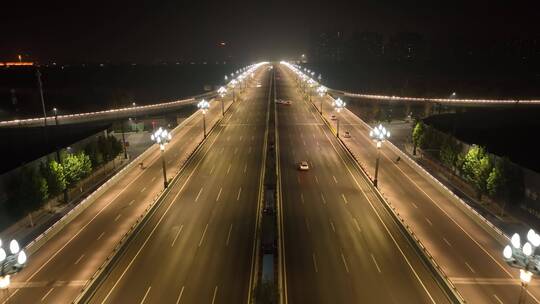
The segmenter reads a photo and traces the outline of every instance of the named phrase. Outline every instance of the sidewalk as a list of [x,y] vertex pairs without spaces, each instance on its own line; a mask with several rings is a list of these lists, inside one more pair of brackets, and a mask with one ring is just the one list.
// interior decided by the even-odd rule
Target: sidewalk
[[52,198],[39,209],[23,217],[0,232],[0,239],[7,240],[16,239],[23,247],[42,233],[71,210],[88,195],[90,194],[103,183],[130,162],[130,159],[127,160],[123,159],[123,153],[120,153],[116,159],[98,168],[94,171],[86,178],[78,182],[74,187],[70,188],[68,193],[69,203],[62,203],[63,193],[56,197]]
[[481,201],[475,198],[474,189],[467,183],[458,176],[454,175],[449,169],[442,165],[436,160],[426,154],[420,149],[417,148],[417,156],[412,156],[412,147],[407,144],[403,150],[410,158],[414,160],[427,171],[438,179],[443,184],[475,210],[508,235],[515,233],[526,234],[529,228],[533,228],[538,231],[540,226],[536,219],[530,218],[518,208],[513,208],[507,203],[504,210],[501,205],[484,196]]

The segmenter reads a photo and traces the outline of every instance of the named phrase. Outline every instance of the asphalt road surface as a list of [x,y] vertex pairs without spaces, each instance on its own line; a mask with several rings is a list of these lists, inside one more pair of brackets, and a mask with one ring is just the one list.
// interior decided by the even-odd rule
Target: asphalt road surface
[[[479,218],[471,212],[467,212],[448,196],[446,190],[429,182],[417,169],[404,160],[396,162],[398,155],[395,151],[389,148],[387,143],[382,143],[379,173],[379,187],[430,252],[468,303],[517,303],[521,290],[518,270],[507,266],[502,259],[502,250],[509,242],[500,237],[495,237],[495,233],[479,224]],[[352,138],[342,138],[373,177],[377,150],[369,136],[369,129],[358,117],[348,110],[344,110],[338,113],[333,110],[330,99],[325,97],[323,112],[328,121],[333,113],[340,121],[340,133],[349,131]],[[540,303],[540,288],[534,280],[528,287],[527,303]],[[321,103],[319,97],[314,97],[314,103],[318,109]]]
[[263,86],[249,88],[244,96],[244,100],[233,105],[223,122],[218,125],[177,181],[166,198],[135,237],[127,245],[125,252],[94,294],[90,303],[246,303],[249,296],[254,253],[255,227],[259,205],[258,201],[263,157],[263,147],[269,101],[270,74],[264,66],[261,73],[255,77]]
[[[280,67],[277,82],[277,98],[292,100],[292,105],[277,105],[281,179],[283,198],[284,253],[286,274],[286,294],[288,303],[448,303],[448,299],[420,258],[402,234],[397,225],[377,198],[368,182],[354,166],[334,137],[316,114],[312,106],[301,99],[301,95],[294,89],[293,79],[284,66]],[[298,171],[296,165],[301,160],[309,161],[310,171]]]
[[[136,219],[163,188],[162,171],[159,150],[154,146],[154,151],[143,160],[145,169],[143,170],[136,166],[116,184],[106,191],[90,206],[36,252],[29,257],[29,262],[26,268],[12,278],[10,288],[0,294],[0,303],[69,303],[76,297],[82,287],[110,253],[121,238],[129,229]],[[167,147],[165,153],[169,178],[176,174],[182,161],[202,138],[202,117],[198,111],[194,117],[178,130]],[[207,124],[211,125],[221,117],[221,108],[216,102],[207,115]]]

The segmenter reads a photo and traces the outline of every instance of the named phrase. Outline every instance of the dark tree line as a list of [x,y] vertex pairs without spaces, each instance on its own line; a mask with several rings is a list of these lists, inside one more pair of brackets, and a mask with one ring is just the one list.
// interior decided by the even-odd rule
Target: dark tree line
[[441,132],[427,125],[422,122],[418,122],[413,129],[412,137],[414,146],[413,154],[415,153],[418,146],[437,159],[447,167],[451,169],[453,173],[461,176],[474,187],[479,198],[485,195],[517,204],[523,197],[524,193],[524,180],[523,173],[520,167],[514,164],[507,158],[500,158],[489,154],[484,147],[476,145],[472,146],[464,153],[462,144],[451,135]]
[[57,196],[61,194],[67,189],[74,187],[78,182],[91,174],[92,170],[113,159],[122,151],[122,145],[114,136],[106,137],[101,136],[97,139],[87,144],[83,151],[76,153],[68,153],[63,149],[60,154],[60,163],[55,159],[50,158],[40,163],[39,167],[26,166],[14,174],[6,183],[7,199],[6,209],[12,216],[21,216],[40,208],[49,198]]

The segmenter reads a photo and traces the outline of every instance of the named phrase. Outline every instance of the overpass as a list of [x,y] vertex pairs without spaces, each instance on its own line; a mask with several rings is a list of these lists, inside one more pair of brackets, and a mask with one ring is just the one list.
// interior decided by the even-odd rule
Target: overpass
[[[116,120],[143,116],[163,114],[170,111],[179,109],[188,106],[195,106],[202,99],[213,99],[221,95],[218,89],[209,92],[179,100],[146,105],[127,107],[90,112],[79,113],[63,115],[56,115],[45,117],[39,117],[24,119],[20,119],[0,121],[0,128],[27,127],[34,127],[57,124],[61,125],[82,123],[89,122],[108,122]],[[225,85],[225,88],[232,91],[233,95],[242,79],[233,79]],[[234,75],[241,78],[251,76],[246,76],[240,73],[247,71],[256,65],[250,65],[236,71],[236,73],[232,73],[231,77]]]

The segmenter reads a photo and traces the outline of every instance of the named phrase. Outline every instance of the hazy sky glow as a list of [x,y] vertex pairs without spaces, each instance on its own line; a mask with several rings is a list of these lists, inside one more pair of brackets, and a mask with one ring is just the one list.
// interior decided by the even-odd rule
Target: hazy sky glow
[[308,33],[342,29],[346,34],[358,30],[367,30],[388,33],[399,31],[414,31],[441,38],[447,35],[475,35],[499,37],[510,35],[525,35],[538,34],[538,27],[534,24],[540,15],[536,9],[528,9],[526,4],[504,1],[424,1],[330,1],[326,2],[306,1],[167,1],[96,1],[84,2],[60,0],[56,1],[40,1],[33,5],[27,2],[9,1],[2,7],[10,14],[3,14],[0,24],[2,35],[0,43],[0,59],[10,58],[21,51],[41,60],[80,61],[92,60],[131,61],[179,60],[212,56],[221,51],[216,45],[221,41],[227,42],[227,53],[239,57],[253,59],[271,57],[292,56],[307,49]]

